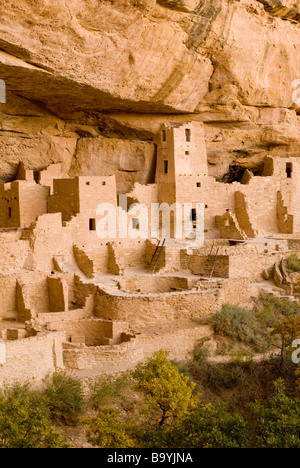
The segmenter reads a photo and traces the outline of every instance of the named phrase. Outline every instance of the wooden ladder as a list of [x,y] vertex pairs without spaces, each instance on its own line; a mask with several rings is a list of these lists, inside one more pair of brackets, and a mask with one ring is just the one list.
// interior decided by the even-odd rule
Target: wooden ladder
[[164,244],[165,246],[166,239],[164,239],[162,243],[162,245],[160,240],[158,240],[156,248],[149,264],[149,269],[153,268],[152,269],[152,273],[154,273],[156,269],[159,259],[163,250]]
[[204,276],[211,278],[212,278],[215,268],[219,250],[219,246],[217,249],[213,244],[210,251],[210,253],[206,262],[204,270],[203,275]]

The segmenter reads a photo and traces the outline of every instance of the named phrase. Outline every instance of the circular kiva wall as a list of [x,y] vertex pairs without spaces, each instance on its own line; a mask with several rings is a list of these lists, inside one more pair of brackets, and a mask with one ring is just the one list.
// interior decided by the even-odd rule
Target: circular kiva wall
[[137,294],[135,293],[148,294],[157,294],[175,292],[179,292],[188,290],[192,288],[196,280],[183,277],[163,276],[152,276],[135,276],[123,278],[119,280],[118,285],[119,289],[123,292]]

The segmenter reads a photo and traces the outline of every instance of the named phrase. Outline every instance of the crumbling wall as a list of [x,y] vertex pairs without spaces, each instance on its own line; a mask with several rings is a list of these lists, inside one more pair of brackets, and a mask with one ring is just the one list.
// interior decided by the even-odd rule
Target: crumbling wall
[[49,195],[50,191],[49,187],[42,186],[35,183],[29,184],[25,181],[18,181],[19,187],[19,194],[20,216],[20,223],[21,227],[29,227],[31,223],[35,221],[37,217],[43,214],[47,213],[47,199]]
[[[146,264],[150,270],[148,271],[152,271],[154,267],[156,272],[163,270],[166,266],[166,247],[165,247],[161,250],[160,255],[156,254],[155,258],[153,258],[154,255],[157,248],[158,241],[157,239],[153,240],[152,239],[148,239],[146,243]],[[162,246],[162,242],[160,239],[160,246]]]
[[16,289],[17,281],[17,274],[9,275],[0,273],[0,305],[1,303],[0,312],[0,319],[17,319]]
[[59,331],[64,331],[66,336],[66,340],[76,344],[78,342],[83,343],[87,346],[98,346],[108,344],[118,344],[122,342],[122,334],[128,331],[128,324],[125,322],[116,322],[94,318],[84,318],[77,320],[66,320],[51,321],[51,325],[48,325],[48,329]]
[[65,223],[71,220],[73,216],[80,212],[79,191],[79,178],[73,179],[55,179],[53,182],[53,195],[48,197],[48,213],[62,213],[62,219]]
[[73,249],[74,255],[77,265],[81,271],[85,274],[86,277],[90,279],[94,277],[94,267],[93,262],[82,248],[79,248],[77,245],[73,245]]
[[28,239],[34,254],[33,258],[34,266],[37,270],[48,272],[52,271],[54,268],[53,257],[59,257],[68,263],[73,264],[72,242],[70,228],[62,226],[61,215],[59,212],[54,214],[46,214],[39,216],[36,222],[31,225],[29,229],[23,232],[22,236],[23,240]]
[[132,276],[123,278],[119,280],[119,288],[125,292],[149,294],[154,293],[158,294],[160,293],[180,291],[184,290],[188,290],[192,288],[193,284],[196,280],[192,280],[187,277],[157,276],[151,276]]
[[121,240],[109,243],[108,256],[108,270],[112,273],[118,275],[123,274],[127,268],[144,268],[146,263],[146,240],[131,240],[127,239],[125,240]]
[[239,191],[235,192],[235,212],[236,218],[240,227],[242,231],[244,231],[248,238],[253,238],[259,235],[258,231],[255,229],[251,221],[251,215],[245,194]]
[[0,272],[16,271],[20,270],[29,266],[32,261],[32,251],[30,247],[29,242],[24,240],[6,241],[7,240],[1,241],[0,239]]
[[84,347],[80,346],[76,347],[71,344],[64,344],[64,360],[65,366],[74,369],[97,369],[102,372],[110,372],[120,370],[124,370],[132,368],[145,359],[149,357],[156,351],[161,349],[165,349],[170,352],[170,358],[175,360],[182,361],[186,359],[198,341],[205,336],[210,336],[212,332],[207,326],[201,326],[194,324],[182,324],[182,328],[175,329],[171,327],[167,330],[158,327],[155,331],[151,329],[148,333],[140,335],[128,342],[114,346],[96,347]]
[[97,288],[93,283],[88,283],[90,282],[84,283],[78,275],[74,275],[74,301],[77,307],[79,308],[83,308],[86,306],[87,302],[87,298],[96,294]]
[[294,216],[289,214],[288,212],[288,208],[284,203],[283,197],[281,192],[279,191],[278,190],[277,207],[277,212],[278,226],[279,232],[287,234],[290,234],[294,232]]
[[214,293],[206,292],[196,292],[192,291],[177,293],[167,293],[159,295],[128,294],[120,292],[114,295],[108,293],[103,290],[98,289],[95,299],[95,315],[101,318],[123,321],[128,321],[131,327],[136,331],[149,326],[153,326],[170,323],[174,321],[181,321],[195,319],[212,314],[215,310],[216,298]]
[[221,238],[225,239],[229,239],[242,240],[248,238],[244,231],[240,228],[239,224],[235,215],[228,210],[224,215],[215,217],[215,224],[219,231]]
[[2,366],[0,363],[0,385],[12,383],[18,381],[25,382],[23,381],[42,380],[49,372],[53,372],[59,368],[64,368],[62,350],[62,343],[65,339],[64,332],[41,333],[36,336],[14,341],[10,341],[6,342],[6,362]]
[[[181,250],[181,268],[184,270],[189,270],[195,275],[203,275],[207,266],[208,270],[208,274],[210,274],[209,270],[213,267],[213,263],[207,264],[208,260],[208,254],[194,252],[190,253],[185,250]],[[214,267],[213,276],[221,278],[229,278],[229,256],[227,255],[218,254]],[[212,261],[214,261],[213,258],[212,256]],[[213,251],[216,252],[216,249]]]
[[59,312],[68,310],[68,286],[62,275],[56,275],[52,275],[47,277],[48,292],[49,298],[49,312]]
[[57,163],[59,164],[51,164],[44,170],[39,172],[39,179],[38,181],[40,185],[46,186],[50,187],[50,193],[53,194],[53,183],[54,179],[58,179],[62,178],[63,174],[62,173],[62,169],[61,164]]
[[[33,312],[38,313],[42,313],[49,312],[50,309],[49,304],[49,300],[47,280],[47,273],[36,271],[29,272],[28,272],[17,275],[16,276],[19,286],[17,290],[17,302],[20,298],[21,304],[23,303],[25,308]],[[25,309],[21,306],[20,312],[20,316],[22,315]]]

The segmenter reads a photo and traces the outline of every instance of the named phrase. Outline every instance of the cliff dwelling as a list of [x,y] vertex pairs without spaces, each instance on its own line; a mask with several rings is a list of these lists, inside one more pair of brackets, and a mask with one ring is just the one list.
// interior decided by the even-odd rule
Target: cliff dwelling
[[[0,250],[1,338],[6,347],[6,357],[0,368],[0,380],[22,378],[39,379],[59,366],[78,371],[103,372],[130,368],[163,346],[177,359],[183,359],[193,348],[197,341],[211,332],[199,320],[212,314],[225,303],[245,304],[263,288],[280,288],[284,281],[283,260],[300,249],[300,231],[299,190],[300,164],[297,158],[265,156],[262,170],[259,175],[246,168],[239,182],[226,183],[209,174],[204,125],[198,121],[177,125],[163,125],[156,136],[157,155],[155,180],[148,184],[135,183],[129,193],[118,192],[115,175],[65,177],[60,164],[53,164],[38,172],[29,169],[21,161],[14,180],[0,185]],[[170,209],[170,236],[165,238],[161,215],[156,237],[151,236],[151,209],[152,205],[187,206],[188,230],[183,229],[181,238],[176,235],[176,217]],[[146,228],[138,210],[141,205],[149,211]],[[109,229],[100,232],[99,227],[105,217],[105,224],[115,226],[113,238]],[[204,213],[199,222],[197,208],[200,204]],[[194,235],[199,223],[202,227],[200,238]],[[124,215],[126,220],[126,236],[122,230]]]

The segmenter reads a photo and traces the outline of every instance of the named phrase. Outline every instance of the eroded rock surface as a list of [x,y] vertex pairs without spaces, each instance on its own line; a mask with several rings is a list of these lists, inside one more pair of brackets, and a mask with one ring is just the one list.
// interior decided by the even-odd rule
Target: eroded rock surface
[[204,121],[211,175],[228,182],[232,165],[257,170],[265,154],[297,156],[299,139],[298,105],[294,99],[300,72],[299,2],[288,0],[201,0],[60,0],[53,2],[46,0],[2,0],[0,16],[0,78],[7,84],[7,104],[0,104],[0,177],[4,182],[14,177],[20,159],[30,168],[38,171],[53,162],[62,162],[65,175],[100,173],[116,174],[119,192],[127,190],[136,182],[146,183],[151,180],[155,158],[154,136],[162,122]]

